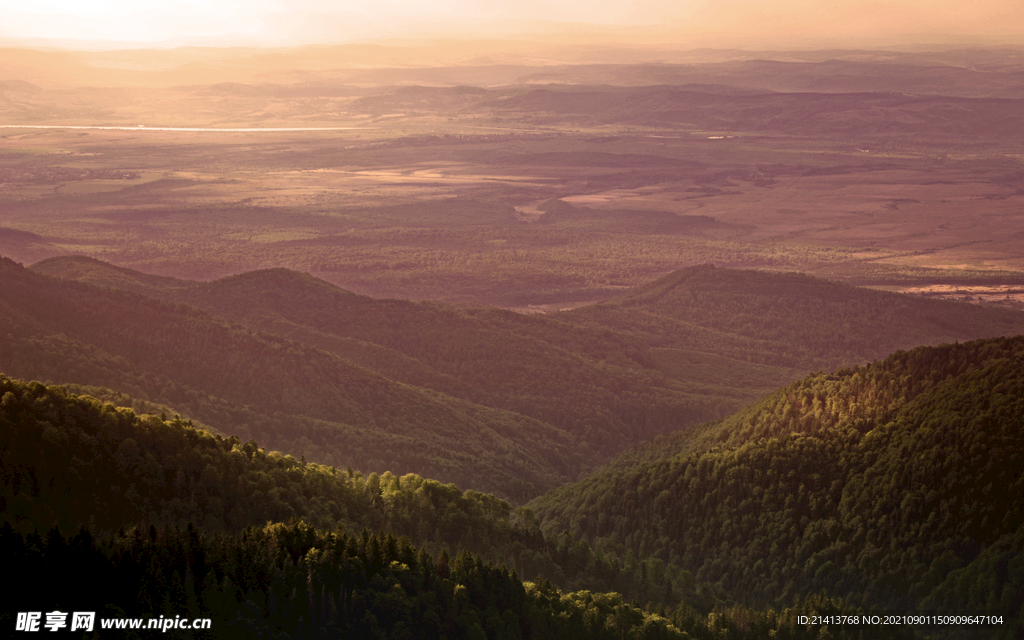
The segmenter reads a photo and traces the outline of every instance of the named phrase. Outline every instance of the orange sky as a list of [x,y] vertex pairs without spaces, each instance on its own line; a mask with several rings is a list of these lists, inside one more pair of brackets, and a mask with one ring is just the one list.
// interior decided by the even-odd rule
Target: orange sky
[[354,0],[345,2],[316,0],[145,0],[0,0],[0,38],[42,38],[64,40],[175,44],[248,44],[283,45],[348,42],[361,39],[419,36],[488,36],[543,32],[594,32],[598,40],[603,27],[649,26],[633,36],[640,43],[740,46],[784,46],[788,44],[880,44],[884,41],[930,42],[979,41],[1024,44],[1024,3],[1020,0],[974,0],[970,2],[943,0],[717,0],[595,0],[567,2],[544,0]]

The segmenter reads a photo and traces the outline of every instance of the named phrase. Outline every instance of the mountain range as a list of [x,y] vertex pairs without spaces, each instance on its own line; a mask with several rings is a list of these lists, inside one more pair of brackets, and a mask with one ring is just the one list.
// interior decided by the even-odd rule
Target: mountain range
[[254,272],[206,283],[155,277],[89,259],[72,257],[46,260],[30,269],[4,261],[0,300],[7,339],[0,355],[0,369],[19,377],[103,387],[164,406],[222,431],[318,462],[359,469],[414,473],[523,501],[577,477],[644,439],[721,418],[806,371],[863,363],[902,347],[1024,332],[1020,315],[1007,309],[930,300],[862,289],[801,276],[699,267],[678,271],[619,299],[553,315],[522,315],[494,308],[367,298],[303,274],[282,270]]

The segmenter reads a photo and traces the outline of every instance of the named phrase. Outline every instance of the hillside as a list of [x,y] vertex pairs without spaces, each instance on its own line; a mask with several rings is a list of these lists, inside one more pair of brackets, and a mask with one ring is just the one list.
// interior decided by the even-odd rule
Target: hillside
[[653,555],[691,572],[697,581],[713,581],[734,596],[750,603],[785,603],[801,592],[820,591],[850,602],[890,610],[995,613],[1014,618],[1006,633],[1020,625],[1024,597],[1022,543],[1024,539],[1024,375],[1024,336],[902,351],[871,365],[810,376],[782,389],[748,409],[703,430],[699,440],[680,434],[646,446],[581,482],[558,489],[530,503],[547,531],[569,530],[596,544],[619,546],[639,555]]
[[[231,438],[215,436],[181,420],[143,415],[58,388],[0,377],[0,464],[5,470],[0,487],[0,536],[11,570],[27,578],[11,601],[14,610],[31,610],[44,590],[52,609],[92,608],[101,617],[211,617],[211,632],[194,637],[224,637],[224,624],[263,637],[449,637],[486,637],[661,638],[702,637],[728,629],[751,637],[820,640],[834,637],[823,624],[797,625],[797,615],[862,613],[824,597],[805,598],[783,611],[718,605],[707,589],[694,592],[687,576],[666,573],[661,561],[603,554],[561,536],[544,537],[530,512],[488,495],[416,476],[368,475],[311,464]],[[907,638],[904,630],[857,626],[858,638]],[[76,586],[84,579],[109,581],[110,588],[82,593]],[[55,586],[44,586],[55,569],[66,577]],[[583,591],[562,594],[546,580]],[[661,602],[642,610],[634,598]],[[0,624],[14,624],[11,613],[4,612]],[[522,584],[520,576],[544,581]]]
[[606,457],[644,439],[724,416],[807,371],[867,362],[901,348],[1024,332],[1024,315],[1005,309],[929,300],[857,288],[798,275],[697,267],[677,271],[622,298],[560,314],[526,316],[492,308],[370,298],[357,295],[307,275],[281,269],[252,272],[207,283],[159,278],[81,257],[61,257],[35,264],[33,271],[129,290],[202,309],[215,316],[340,356],[393,380],[437,391],[475,403],[533,417],[585,441]]
[[[685,638],[665,618],[626,604],[619,594],[562,594],[548,584],[523,584],[515,571],[464,551],[471,547],[530,571],[560,569],[550,556],[559,549],[533,529],[512,524],[508,504],[495,497],[414,476],[369,476],[311,464],[261,449],[256,443],[218,437],[179,421],[142,415],[62,390],[0,377],[0,465],[5,471],[0,488],[0,537],[9,568],[25,578],[0,618],[4,625],[15,625],[13,611],[33,610],[44,592],[47,611],[90,609],[103,618],[182,616],[212,618],[210,632],[187,637],[226,637],[226,626],[266,637],[361,637],[386,630],[390,637],[440,638],[505,631],[510,638],[561,632],[580,637],[584,612],[603,618],[614,611],[628,612],[628,620],[594,637],[610,637],[632,627],[656,626],[669,638]],[[106,588],[81,591],[84,580],[96,580]],[[539,555],[533,567],[513,552]],[[63,579],[47,587],[55,570]]]
[[308,275],[282,269],[251,272],[207,283],[172,280],[156,281],[150,276],[81,257],[61,257],[32,265],[34,271],[109,287],[115,287],[198,308],[223,319],[334,354],[400,383],[423,387],[481,405],[514,412],[540,420],[585,441],[606,459],[631,444],[660,433],[723,416],[799,374],[791,368],[751,363],[690,351],[655,353],[633,335],[603,327],[565,324],[561,315],[524,315],[487,307],[370,298],[347,291]]
[[27,383],[0,376],[0,463],[6,472],[0,494],[1,520],[23,535],[56,527],[67,533],[86,527],[98,536],[141,521],[158,528],[194,526],[208,532],[238,532],[248,527],[297,519],[320,529],[379,530],[406,537],[433,551],[467,549],[515,567],[524,577],[558,577],[561,583],[637,592],[638,567],[614,564],[584,553],[584,562],[571,566],[566,562],[566,541],[542,536],[531,516],[495,496],[442,483],[413,474],[368,474],[315,464],[277,452],[269,453],[256,442],[213,435],[179,419],[138,414],[128,409],[35,382]]
[[144,414],[36,382],[28,383],[0,376],[0,453],[4,470],[2,520],[24,533],[47,530],[54,526],[71,533],[84,525],[97,534],[114,531],[130,523],[146,522],[157,527],[194,525],[206,531],[240,531],[247,527],[297,518],[319,528],[387,530],[440,550],[467,548],[496,558],[509,553],[513,542],[546,552],[545,542],[535,529],[519,525],[508,503],[492,495],[466,490],[415,475],[365,474],[306,462],[278,452],[267,452],[254,440],[244,442],[234,436],[227,438],[204,431],[183,420]]
[[473,404],[435,392],[394,382],[325,351],[215,319],[199,310],[118,291],[49,278],[4,260],[0,267],[0,369],[9,374],[51,381],[103,386],[170,407],[226,432],[338,466],[420,473],[520,499],[573,478],[594,456],[587,446],[563,432],[529,417]]
[[670,354],[679,349],[718,353],[738,360],[810,370],[864,363],[910,347],[1024,333],[1024,315],[1012,310],[984,305],[959,304],[850,286],[801,274],[715,268],[705,265],[676,271],[617,299],[564,313],[559,317],[575,325],[608,327],[635,335],[660,352]]

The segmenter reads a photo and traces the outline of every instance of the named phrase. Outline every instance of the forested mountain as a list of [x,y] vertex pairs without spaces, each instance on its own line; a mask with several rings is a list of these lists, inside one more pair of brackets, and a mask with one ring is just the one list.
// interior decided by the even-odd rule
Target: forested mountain
[[[101,616],[212,617],[217,627],[197,637],[225,637],[225,626],[260,637],[385,637],[408,638],[469,637],[550,637],[557,633],[613,638],[643,630],[646,637],[685,638],[665,619],[623,602],[619,594],[561,594],[549,585],[523,585],[514,571],[471,555],[465,548],[481,549],[490,557],[509,558],[528,571],[559,569],[551,556],[559,550],[534,527],[513,524],[508,504],[497,498],[410,475],[401,478],[345,472],[266,452],[256,445],[199,431],[184,422],[148,416],[36,383],[27,384],[0,377],[0,462],[5,471],[0,499],[1,538],[8,570],[27,580],[0,618],[6,630],[14,627],[11,611],[92,609]],[[526,549],[542,555],[531,568],[513,555]],[[106,586],[83,594],[79,585],[86,579]],[[403,534],[367,532],[367,526]],[[51,569],[63,577],[54,588]],[[422,543],[440,551],[436,560]],[[143,522],[126,535],[125,525]],[[45,539],[34,532],[51,528]],[[464,549],[450,557],[445,549]],[[585,613],[598,621],[584,623]]]
[[849,602],[887,609],[991,613],[1012,616],[1014,630],[1024,618],[1024,393],[1024,336],[902,351],[871,365],[809,376],[780,390],[748,409],[696,433],[672,435],[642,447],[584,481],[555,490],[531,503],[546,531],[568,530],[596,544],[619,546],[638,555],[652,555],[689,571],[699,581],[713,581],[738,599],[763,604],[789,602],[797,593],[819,590]]
[[[803,598],[781,611],[714,605],[714,600],[683,588],[687,576],[667,575],[660,561],[610,557],[563,537],[544,537],[530,513],[491,496],[415,476],[369,475],[312,464],[196,429],[181,420],[146,415],[37,383],[24,383],[0,376],[0,465],[5,471],[0,488],[0,538],[8,571],[24,578],[0,620],[9,630],[14,624],[12,611],[94,610],[100,618],[213,618],[209,633],[171,632],[170,637],[224,637],[236,632],[259,638],[337,637],[642,638],[732,637],[801,639],[910,637],[900,628],[857,626],[828,632],[828,624],[798,624],[798,615],[864,613],[824,597]],[[546,581],[521,584],[520,575],[613,592],[559,592]],[[627,604],[620,592],[661,602],[656,608]],[[82,593],[82,581],[100,582],[108,587]],[[64,578],[53,584],[55,570]]]
[[[514,571],[483,562],[466,551],[451,559],[445,553],[435,559],[430,553],[394,536],[318,531],[302,523],[270,524],[228,536],[212,536],[193,529],[139,532],[95,539],[84,530],[66,542],[55,529],[46,537],[21,538],[7,529],[0,530],[0,541],[10,556],[8,569],[26,577],[26,587],[8,600],[17,611],[40,606],[38,596],[45,588],[48,611],[93,610],[99,620],[186,621],[209,619],[209,629],[180,631],[169,625],[160,631],[170,638],[394,638],[403,640],[457,638],[587,638],[600,639],[643,638],[675,640],[690,638],[663,617],[624,602],[619,594],[561,593],[547,584],[521,583]],[[107,587],[82,593],[80,583],[100,580]],[[12,614],[0,614],[0,623],[9,630],[15,628]],[[57,571],[65,578],[54,587],[45,577]],[[807,632],[795,637],[816,638],[818,633]]]
[[514,513],[508,503],[496,497],[417,476],[342,471],[260,448],[256,442],[213,435],[179,419],[136,414],[131,410],[35,382],[26,383],[0,376],[0,453],[3,470],[2,518],[24,533],[56,527],[71,532],[84,525],[96,533],[110,532],[131,523],[184,527],[191,523],[207,531],[239,531],[246,527],[299,518],[313,526],[328,529],[342,526],[349,530],[380,529],[407,536],[434,549],[466,549],[504,560],[533,576],[541,567],[557,568],[557,540],[545,541],[533,519],[523,511]]

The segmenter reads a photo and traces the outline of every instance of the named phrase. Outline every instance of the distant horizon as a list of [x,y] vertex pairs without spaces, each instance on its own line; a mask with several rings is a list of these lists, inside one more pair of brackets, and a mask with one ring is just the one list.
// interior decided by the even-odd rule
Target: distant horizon
[[[267,50],[327,48],[354,46],[406,47],[412,46],[427,47],[443,43],[502,42],[511,43],[549,40],[536,34],[518,34],[514,36],[460,36],[434,37],[418,36],[357,39],[333,42],[213,42],[205,40],[187,41],[172,40],[153,42],[146,41],[78,40],[38,37],[22,38],[0,37],[0,49],[24,49],[42,51],[91,53],[109,51],[171,51],[183,49],[248,49]],[[1024,36],[1002,39],[949,34],[944,38],[936,37],[930,40],[890,39],[883,41],[847,41],[825,42],[818,40],[801,40],[782,43],[753,42],[743,43],[735,42],[705,43],[700,41],[677,43],[581,43],[576,46],[661,50],[669,50],[682,53],[702,51],[773,52],[854,51],[941,52],[963,49],[1024,49]]]
[[370,5],[303,0],[285,6],[270,0],[255,0],[250,3],[200,3],[177,0],[157,0],[140,9],[136,4],[117,0],[77,4],[54,0],[26,6],[9,0],[0,0],[0,46],[75,50],[168,49],[186,47],[233,47],[286,48],[417,41],[534,40],[593,46],[619,46],[681,49],[708,48],[791,50],[844,48],[873,49],[897,46],[1024,46],[1024,6],[1004,0],[981,0],[966,8],[954,3],[913,0],[884,4],[867,0],[840,0],[825,7],[805,0],[775,0],[767,3],[748,0],[669,2],[665,0],[638,0],[624,4],[608,1],[551,5],[529,1],[476,3],[463,0],[429,3],[418,0],[391,0]]

